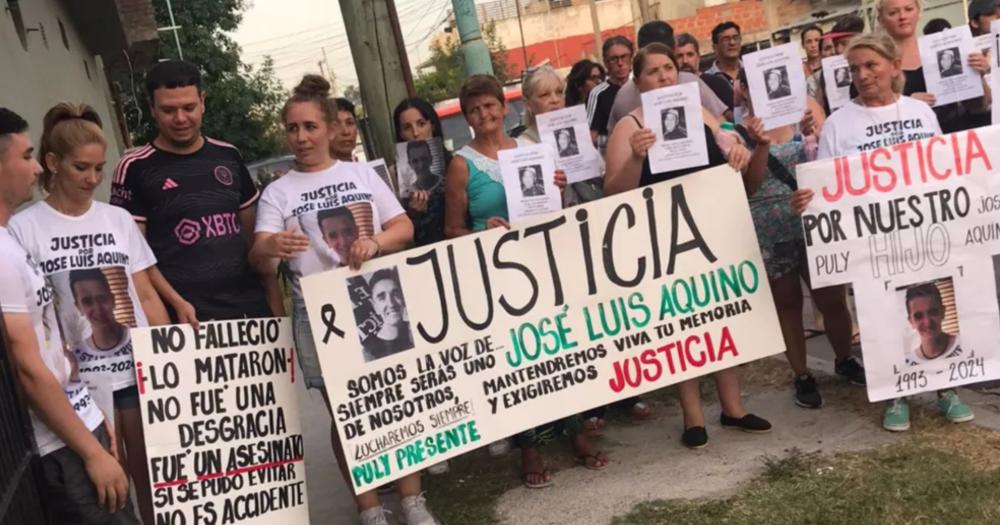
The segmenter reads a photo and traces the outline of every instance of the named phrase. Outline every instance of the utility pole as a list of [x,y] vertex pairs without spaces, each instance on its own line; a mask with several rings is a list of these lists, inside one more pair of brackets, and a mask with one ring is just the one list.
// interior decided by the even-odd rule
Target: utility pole
[[[490,52],[482,37],[474,0],[452,0],[453,10],[461,41],[461,49],[464,57],[466,77],[476,74],[494,74]],[[346,1],[341,0],[342,4]]]
[[602,62],[603,58],[602,54],[603,42],[599,19],[598,18],[598,12],[596,4],[596,0],[589,0],[590,14],[594,33],[595,45],[594,55],[597,61],[598,62]]
[[171,26],[163,28],[158,28],[158,32],[169,31],[173,32],[179,60],[183,60],[183,53],[181,44],[179,38],[179,32],[180,27],[176,24],[172,7],[171,0],[166,0],[166,4],[169,16]]
[[326,47],[321,48],[323,58],[322,63],[326,66],[320,68],[321,72],[325,71],[324,75],[327,78],[331,85],[331,94],[338,97],[339,91],[337,84],[335,72],[333,70],[330,66],[325,48]]
[[371,158],[382,158],[391,164],[395,156],[395,137],[392,110],[402,100],[415,94],[412,77],[399,29],[393,0],[339,0],[354,63],[358,74],[359,88],[370,128],[371,141],[366,141],[366,151]]

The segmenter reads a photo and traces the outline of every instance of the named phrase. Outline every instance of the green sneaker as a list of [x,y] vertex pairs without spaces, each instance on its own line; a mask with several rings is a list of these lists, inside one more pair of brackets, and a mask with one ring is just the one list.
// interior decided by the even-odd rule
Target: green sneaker
[[939,393],[937,404],[948,420],[953,423],[961,423],[973,420],[975,416],[971,408],[960,399],[957,393],[953,390],[947,390]]
[[910,427],[909,407],[905,399],[899,398],[894,400],[890,406],[886,409],[883,419],[883,428],[889,431],[896,432],[900,432],[907,431]]

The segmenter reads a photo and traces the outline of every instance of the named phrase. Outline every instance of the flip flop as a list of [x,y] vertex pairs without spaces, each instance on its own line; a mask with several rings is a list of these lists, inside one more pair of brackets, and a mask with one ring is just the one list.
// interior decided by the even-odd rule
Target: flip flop
[[606,469],[609,464],[609,460],[606,456],[602,458],[603,453],[602,451],[598,451],[592,454],[583,454],[576,456],[577,462],[589,470],[598,471]]
[[[522,473],[522,481],[525,487],[531,489],[540,489],[553,485],[553,481],[551,478],[546,481],[544,481],[547,476],[551,476],[551,472],[548,468],[541,471],[527,471]],[[529,481],[530,477],[536,477],[543,480],[542,482],[533,484]]]
[[636,420],[641,421],[647,420],[651,417],[652,413],[650,407],[646,403],[642,401],[638,401],[631,407],[630,412],[631,417]]
[[589,435],[596,436],[602,434],[605,428],[606,424],[605,420],[596,416],[588,418],[584,421],[584,431]]

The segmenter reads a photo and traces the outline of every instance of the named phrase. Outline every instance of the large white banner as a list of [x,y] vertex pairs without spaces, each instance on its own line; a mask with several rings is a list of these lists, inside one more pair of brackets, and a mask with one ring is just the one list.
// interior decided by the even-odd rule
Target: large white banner
[[720,167],[529,220],[510,230],[496,229],[370,261],[358,272],[342,269],[311,276],[301,282],[324,376],[355,489],[360,492],[518,432],[607,403],[784,351],[780,330],[740,176],[728,167]]
[[187,325],[132,329],[137,377],[157,524],[183,525],[266,524],[309,524],[302,436],[295,385],[296,377],[294,349],[289,318],[269,318],[200,323],[198,331]]
[[1000,165],[1000,127],[990,127],[881,148],[855,155],[800,165],[797,170],[800,187],[812,189],[816,194],[802,217],[811,276],[814,287],[854,283],[870,399],[874,401],[1000,378],[1000,313],[996,283],[1000,281]]

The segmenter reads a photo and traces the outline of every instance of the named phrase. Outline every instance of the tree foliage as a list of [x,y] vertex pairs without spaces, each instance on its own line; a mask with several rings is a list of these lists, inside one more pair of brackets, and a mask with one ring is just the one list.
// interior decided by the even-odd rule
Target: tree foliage
[[[283,151],[279,119],[281,106],[288,96],[273,70],[273,63],[269,58],[258,68],[241,62],[239,46],[227,35],[238,27],[248,3],[244,0],[187,0],[173,3],[174,19],[179,28],[179,37],[184,59],[201,67],[206,91],[206,113],[202,128],[203,134],[236,144],[247,161],[271,157]],[[135,143],[140,144],[152,140],[156,134],[156,126],[148,111],[148,100],[143,90],[139,90],[137,105],[143,112],[142,124],[133,132]],[[178,52],[173,31],[161,32],[160,55],[164,58],[177,58]],[[157,24],[161,27],[170,26],[170,18],[165,2],[159,1],[154,3]]]
[[354,85],[347,85],[343,91],[343,97],[353,103],[355,107],[356,113],[359,117],[363,117],[365,114],[361,93],[359,88]]
[[[465,77],[464,66],[464,57],[460,49],[460,40],[456,38],[436,40],[431,46],[431,58],[424,64],[428,67],[423,68],[426,72],[416,78],[415,87],[418,94],[432,103],[457,97]],[[495,23],[491,21],[483,27],[483,38],[490,51],[495,76],[504,84],[509,80],[510,76],[506,59],[507,49],[497,35]]]

